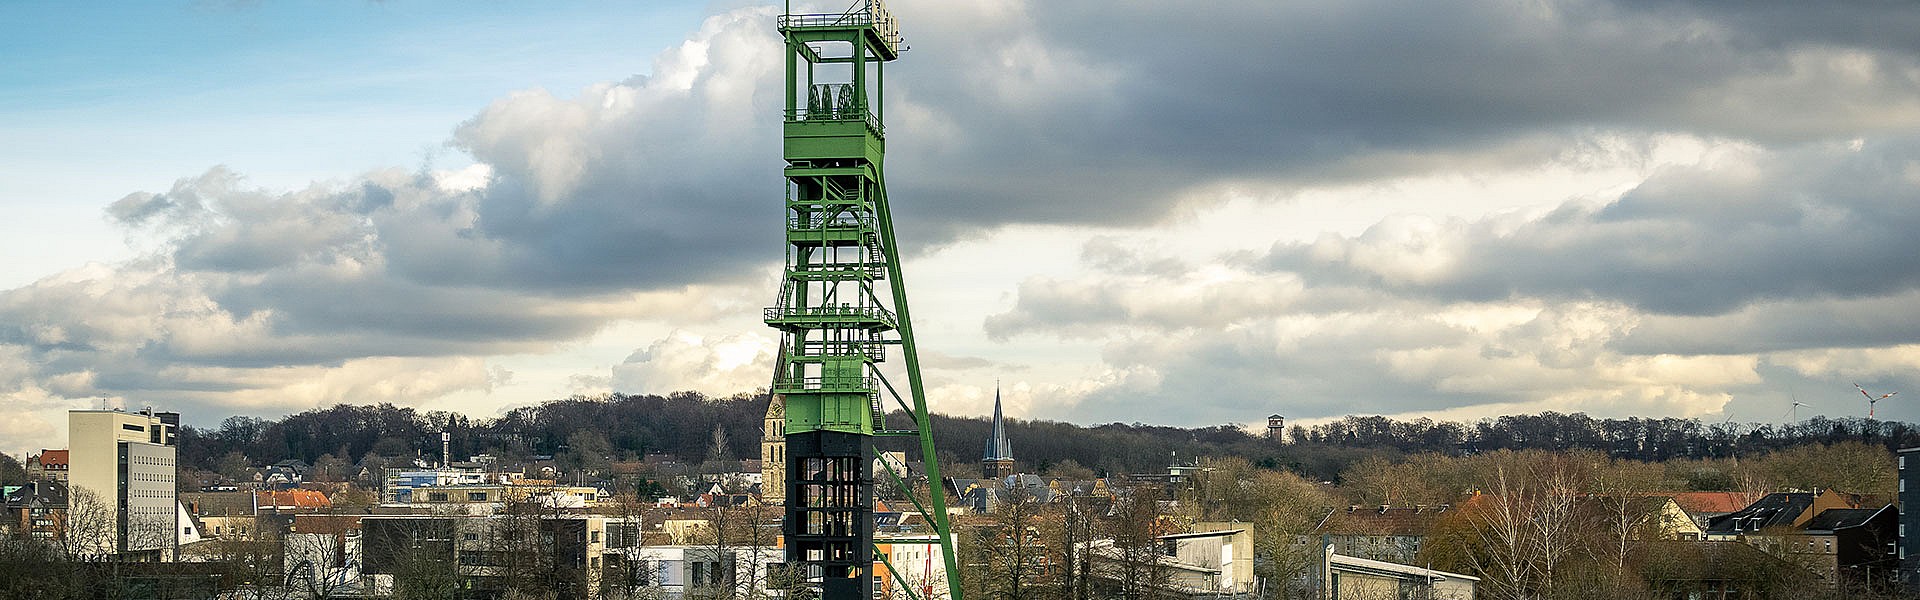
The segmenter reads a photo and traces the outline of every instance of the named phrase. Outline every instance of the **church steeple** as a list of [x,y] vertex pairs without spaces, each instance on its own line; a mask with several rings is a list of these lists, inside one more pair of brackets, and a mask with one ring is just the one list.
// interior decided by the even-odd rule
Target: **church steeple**
[[982,464],[983,475],[988,478],[1000,478],[1014,473],[1014,457],[1010,441],[1006,435],[999,385],[996,382],[995,403],[990,436],[987,442]]

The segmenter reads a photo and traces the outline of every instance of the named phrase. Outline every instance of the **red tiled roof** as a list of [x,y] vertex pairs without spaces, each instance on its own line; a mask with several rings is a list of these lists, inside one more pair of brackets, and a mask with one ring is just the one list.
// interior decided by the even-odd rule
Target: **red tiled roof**
[[64,449],[59,450],[45,450],[40,454],[39,459],[40,463],[43,467],[55,465],[66,466],[69,461],[69,451]]
[[323,493],[313,490],[292,489],[281,491],[263,491],[257,492],[256,500],[258,505],[262,507],[284,507],[322,509],[331,507],[331,502]]
[[1736,492],[1680,492],[1660,495],[1670,495],[1686,513],[1702,513],[1715,514],[1736,512],[1750,505],[1754,499],[1750,494]]

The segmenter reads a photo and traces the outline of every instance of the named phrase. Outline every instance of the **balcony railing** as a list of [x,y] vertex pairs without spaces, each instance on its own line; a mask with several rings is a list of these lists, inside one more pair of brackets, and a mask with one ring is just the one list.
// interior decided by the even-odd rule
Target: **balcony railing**
[[809,341],[804,343],[798,352],[799,357],[833,357],[862,356],[872,362],[884,362],[886,353],[885,343],[877,340],[870,341],[833,341],[829,342]]
[[877,380],[872,377],[787,377],[775,379],[773,383],[773,393],[819,392],[837,393],[857,393],[872,394],[877,388]]
[[897,54],[901,40],[897,22],[878,0],[869,0],[845,13],[835,14],[794,14],[780,15],[778,25],[781,30],[814,28],[871,27],[890,53]]
[[809,307],[770,307],[763,310],[765,322],[771,323],[800,320],[819,322],[851,322],[892,327],[896,322],[896,316],[890,311],[875,306],[829,305]]
[[814,110],[802,109],[794,109],[785,111],[786,122],[864,122],[876,137],[885,138],[885,128],[880,122],[878,116],[868,111],[857,109],[823,109]]
[[873,215],[834,214],[830,215],[823,212],[815,212],[805,217],[791,216],[788,220],[788,228],[794,230],[814,230],[827,228],[842,229],[850,229],[854,228],[869,229],[876,228],[877,220]]

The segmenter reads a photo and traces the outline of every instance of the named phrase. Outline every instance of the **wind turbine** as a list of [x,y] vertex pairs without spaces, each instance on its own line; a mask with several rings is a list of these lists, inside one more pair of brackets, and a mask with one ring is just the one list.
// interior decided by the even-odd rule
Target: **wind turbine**
[[1792,401],[1789,411],[1789,420],[1788,424],[1798,423],[1797,411],[1799,407],[1807,406],[1804,402]]
[[1854,383],[1855,387],[1869,400],[1869,419],[1874,418],[1874,409],[1878,401],[1886,399],[1898,394],[1898,392],[1893,392],[1884,394],[1878,397],[1873,396],[1857,383]]

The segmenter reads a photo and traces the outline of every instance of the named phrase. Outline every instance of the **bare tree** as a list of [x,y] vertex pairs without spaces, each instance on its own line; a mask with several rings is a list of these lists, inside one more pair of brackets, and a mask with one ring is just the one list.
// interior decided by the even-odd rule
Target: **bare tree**
[[452,519],[435,519],[423,521],[387,535],[363,535],[363,543],[367,545],[365,556],[378,557],[384,562],[380,568],[392,575],[392,597],[396,600],[453,600],[459,591],[461,575],[455,560],[453,546],[458,535]]
[[1597,517],[1592,525],[1596,534],[1593,541],[1583,547],[1593,558],[1607,565],[1606,584],[1611,597],[1625,597],[1642,587],[1638,576],[1633,571],[1633,558],[1646,543],[1666,536],[1665,531],[1667,515],[1663,510],[1669,498],[1645,495],[1647,484],[1619,477],[1612,473],[1603,473],[1596,477],[1593,498],[1588,505]]
[[1008,496],[991,513],[993,523],[973,527],[967,547],[971,556],[966,574],[976,595],[987,598],[1020,599],[1036,596],[1046,584],[1047,551],[1039,527],[1042,506],[1028,489],[1017,487],[1008,491]]
[[282,537],[283,542],[281,554],[286,570],[286,581],[291,597],[317,599],[331,598],[353,586],[354,570],[349,563],[345,536],[335,533],[292,533]]
[[786,598],[801,587],[801,582],[788,577],[765,559],[779,547],[780,515],[760,507],[715,505],[707,509],[708,527],[699,531],[697,539],[705,565],[701,580],[707,585],[699,590],[689,590],[688,597],[733,600],[759,600],[769,598]]
[[637,557],[630,553],[623,553],[620,560],[608,566],[601,579],[600,596],[605,600],[667,600],[666,590],[657,584],[661,566],[652,559]]
[[73,485],[69,489],[68,506],[60,540],[60,551],[71,559],[82,561],[105,561],[115,553],[114,540],[116,536],[117,520],[110,504],[91,489]]
[[1582,527],[1577,518],[1576,504],[1581,494],[1578,476],[1553,457],[1521,457],[1512,464],[1496,465],[1489,493],[1473,498],[1466,508],[1477,546],[1465,553],[1472,569],[1485,575],[1481,584],[1488,597],[1503,600],[1528,600],[1547,597],[1554,592],[1563,566],[1580,545],[1576,538]]
[[1095,535],[1096,514],[1090,498],[1069,496],[1060,501],[1056,509],[1039,520],[1038,529],[1046,545],[1042,550],[1052,573],[1041,583],[1042,595],[1065,600],[1089,600],[1093,598],[1092,563],[1087,556]]
[[[1313,570],[1321,559],[1317,544],[1301,542],[1325,516],[1335,500],[1318,485],[1290,473],[1260,469],[1242,457],[1210,457],[1199,460],[1200,471],[1194,475],[1192,489],[1181,495],[1180,505],[1185,511],[1184,516],[1197,521],[1239,521],[1247,523],[1251,530],[1255,555],[1262,558],[1254,566],[1257,575],[1268,582],[1267,589],[1276,594],[1306,595]],[[1398,474],[1399,484],[1409,489],[1438,488],[1440,484],[1423,484]],[[1366,468],[1389,471],[1390,465],[1379,463]]]
[[1157,499],[1162,492],[1157,488],[1143,486],[1133,488],[1115,501],[1109,517],[1101,523],[1103,536],[1112,541],[1103,569],[1098,569],[1098,577],[1106,582],[1110,589],[1104,597],[1120,600],[1146,600],[1164,597],[1171,581],[1171,572],[1165,564],[1164,551],[1158,536],[1162,533]]
[[58,544],[27,537],[15,538],[0,538],[0,598],[86,598],[88,585],[84,563],[76,561],[64,553]]
[[639,556],[635,550],[641,546],[643,531],[641,520],[647,503],[633,490],[623,490],[615,495],[607,532],[607,547],[616,551],[603,569],[599,584],[601,597],[607,600],[664,600],[665,592],[658,584],[660,566],[656,561]]
[[585,584],[569,576],[574,569],[565,569],[560,556],[561,545],[574,546],[572,540],[560,538],[564,535],[573,535],[573,528],[562,526],[557,502],[548,501],[553,507],[543,506],[541,498],[552,498],[552,489],[521,499],[510,499],[491,517],[483,519],[461,519],[477,529],[474,533],[481,543],[473,547],[472,558],[463,558],[462,562],[476,572],[490,578],[503,592],[517,599],[552,598],[562,586]]

